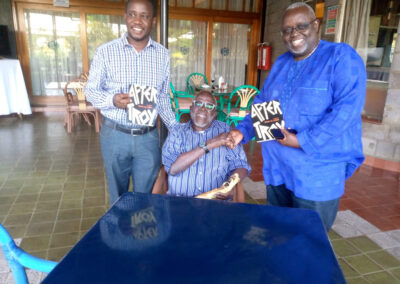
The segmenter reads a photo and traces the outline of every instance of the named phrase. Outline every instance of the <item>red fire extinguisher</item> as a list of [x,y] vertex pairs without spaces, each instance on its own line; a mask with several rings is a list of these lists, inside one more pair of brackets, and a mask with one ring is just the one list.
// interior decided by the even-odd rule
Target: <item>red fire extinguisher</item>
[[268,42],[264,42],[266,43],[259,43],[258,46],[258,54],[257,69],[262,70],[270,70],[271,66],[271,47],[270,47]]

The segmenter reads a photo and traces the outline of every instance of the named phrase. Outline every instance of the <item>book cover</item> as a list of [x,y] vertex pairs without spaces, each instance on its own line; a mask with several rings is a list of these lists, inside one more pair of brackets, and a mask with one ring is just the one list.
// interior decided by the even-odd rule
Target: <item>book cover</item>
[[132,84],[132,85],[129,91],[129,95],[132,102],[127,105],[128,120],[134,124],[138,125],[149,126],[154,126],[156,122],[157,113],[156,106],[156,98],[157,90],[153,87],[145,86],[136,84]]
[[258,104],[253,104],[251,108],[251,116],[255,133],[255,138],[256,142],[262,142],[276,140],[271,132],[271,129],[282,129],[285,125],[281,108],[278,100],[270,100],[272,101],[265,102]]

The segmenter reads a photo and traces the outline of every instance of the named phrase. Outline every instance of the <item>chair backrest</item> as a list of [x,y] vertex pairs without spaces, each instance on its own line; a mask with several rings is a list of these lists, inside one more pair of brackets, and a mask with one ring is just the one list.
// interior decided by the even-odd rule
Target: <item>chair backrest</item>
[[196,87],[200,87],[203,83],[208,84],[208,82],[206,77],[204,74],[197,72],[193,73],[191,73],[187,78],[187,92],[192,95],[194,95],[195,86]]
[[[85,110],[87,105],[85,93],[84,95],[84,89],[88,78],[88,74],[86,73],[82,73],[78,78],[68,81],[64,87],[64,95],[66,99],[68,105],[72,105],[76,100],[78,103],[79,109],[84,110]],[[74,92],[76,95],[76,99],[74,99]],[[73,92],[69,92],[68,90],[73,90]]]
[[17,246],[8,232],[0,223],[0,244],[3,250],[5,256],[11,269],[16,284],[28,283],[27,274],[26,276],[25,267],[35,270],[47,273],[50,273],[57,264],[57,262],[50,261],[39,258],[31,255],[27,253]]
[[[228,104],[227,111],[229,114],[232,107],[232,104],[235,103],[234,107],[239,107],[239,117],[244,117],[246,114],[246,110],[249,110],[251,104],[254,98],[259,92],[259,91],[256,87],[249,85],[243,85],[234,89],[230,94]],[[236,101],[233,101],[234,97],[237,97]]]

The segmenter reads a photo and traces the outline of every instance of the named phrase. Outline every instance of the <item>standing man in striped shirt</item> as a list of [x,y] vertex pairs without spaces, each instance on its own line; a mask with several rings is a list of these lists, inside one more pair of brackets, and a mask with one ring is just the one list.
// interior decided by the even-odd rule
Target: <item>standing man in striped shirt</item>
[[[152,27],[156,25],[155,5],[149,0],[131,0],[126,3],[125,19],[128,32],[120,38],[104,44],[98,48],[92,62],[89,77],[85,91],[88,99],[96,108],[100,109],[103,116],[103,121],[100,140],[110,196],[110,204],[114,203],[120,195],[128,191],[131,176],[132,178],[134,191],[149,193],[151,190],[157,175],[161,161],[158,132],[156,126],[156,118],[158,113],[169,129],[177,123],[171,108],[169,96],[169,74],[170,62],[168,50],[150,38]],[[137,111],[136,106],[143,107],[143,111]],[[143,103],[144,98],[147,104]]]
[[[235,173],[238,173],[241,180],[247,176],[250,171],[250,167],[247,162],[246,156],[241,145],[233,149],[226,147],[227,143],[233,143],[233,141],[229,141],[227,135],[230,130],[229,125],[224,122],[215,120],[216,116],[216,101],[214,96],[208,91],[203,91],[196,95],[190,110],[191,121],[178,125],[173,129],[170,132],[163,147],[162,156],[163,163],[168,174],[168,190],[167,194],[181,196],[186,196],[191,197],[214,189],[219,187]],[[239,192],[236,190],[234,199],[240,202],[244,202],[244,192]],[[220,194],[217,199],[229,199],[231,196]]]

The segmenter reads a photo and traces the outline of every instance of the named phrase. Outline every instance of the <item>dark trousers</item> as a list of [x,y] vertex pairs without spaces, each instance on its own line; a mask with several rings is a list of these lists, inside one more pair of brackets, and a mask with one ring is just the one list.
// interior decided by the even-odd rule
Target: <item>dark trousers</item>
[[291,190],[288,190],[284,184],[276,186],[267,185],[267,204],[273,206],[288,207],[295,208],[312,209],[318,213],[327,232],[328,232],[333,224],[337,214],[340,198],[332,200],[326,201],[316,201],[308,200],[296,197]]

